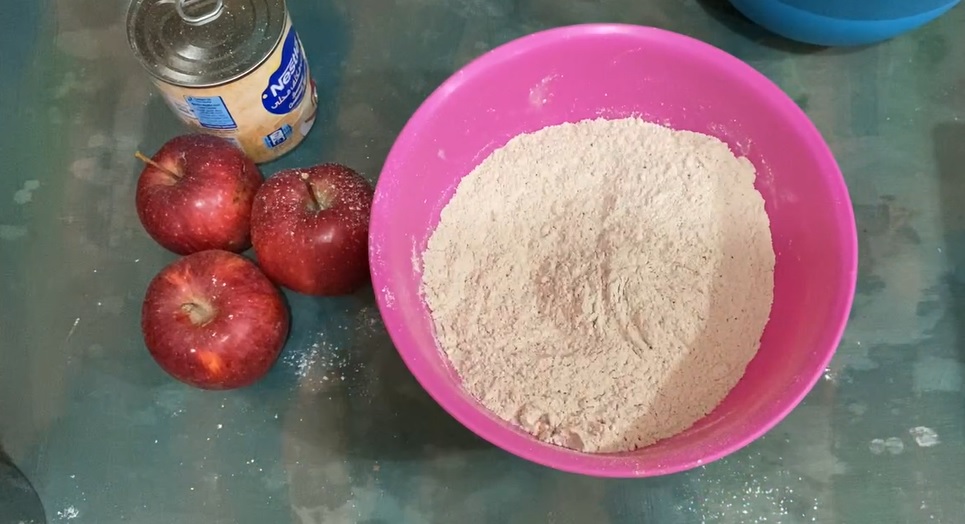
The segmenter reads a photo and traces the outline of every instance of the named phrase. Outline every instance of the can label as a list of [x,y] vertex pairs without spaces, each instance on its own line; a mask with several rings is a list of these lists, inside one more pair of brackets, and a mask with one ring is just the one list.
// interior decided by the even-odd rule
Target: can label
[[304,97],[308,80],[306,76],[307,66],[305,57],[299,40],[294,30],[290,29],[282,45],[281,65],[271,76],[267,87],[262,94],[262,102],[265,109],[274,114],[280,115],[289,113],[297,107]]
[[245,76],[218,86],[199,88],[180,86],[155,79],[155,83],[170,107],[181,120],[197,130],[228,139],[237,145],[257,163],[267,162],[284,154],[298,145],[313,126],[317,109],[317,97],[304,50],[296,32],[288,18],[283,33],[283,38],[264,62]]
[[265,145],[270,148],[275,148],[281,145],[289,139],[293,132],[292,126],[286,124],[281,128],[276,130],[265,138],[264,137]]
[[226,130],[237,129],[237,125],[224,102],[223,98],[219,96],[202,97],[188,96],[185,99],[192,113],[197,120],[200,126],[209,129],[221,129]]

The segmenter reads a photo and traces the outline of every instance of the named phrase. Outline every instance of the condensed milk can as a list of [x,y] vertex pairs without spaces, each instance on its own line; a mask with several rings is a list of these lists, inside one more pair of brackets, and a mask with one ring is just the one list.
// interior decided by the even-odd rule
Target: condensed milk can
[[181,120],[195,130],[223,137],[233,142],[258,164],[278,158],[299,144],[313,126],[317,110],[317,94],[301,42],[292,25],[284,0],[134,0],[128,12],[127,27],[129,41],[136,55],[151,75],[154,83],[167,103]]

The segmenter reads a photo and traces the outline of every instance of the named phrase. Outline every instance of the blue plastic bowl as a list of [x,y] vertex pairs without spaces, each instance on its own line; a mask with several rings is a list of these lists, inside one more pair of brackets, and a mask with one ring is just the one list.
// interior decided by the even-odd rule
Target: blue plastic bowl
[[945,13],[957,4],[960,0],[731,0],[732,4],[748,18],[765,28],[786,38],[811,44],[827,46],[847,46],[864,45],[879,42],[917,28]]

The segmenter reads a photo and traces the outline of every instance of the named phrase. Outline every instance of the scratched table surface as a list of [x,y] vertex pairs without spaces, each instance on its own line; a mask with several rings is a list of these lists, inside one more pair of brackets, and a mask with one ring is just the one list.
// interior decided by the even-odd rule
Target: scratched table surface
[[[861,49],[823,49],[796,44],[768,35],[717,0],[289,0],[319,87],[320,119],[304,145],[263,171],[333,160],[354,166],[374,182],[393,139],[420,102],[459,66],[499,44],[540,29],[582,22],[615,21],[657,26],[697,37],[743,58],[778,84],[807,111],[829,142],[847,178],[857,215],[861,259],[859,285],[849,327],[830,369],[802,404],[765,437],[725,459],[682,474],[654,479],[602,480],[561,473],[517,459],[477,438],[442,411],[408,374],[383,328],[370,289],[338,300],[289,295],[295,329],[277,365],[259,384],[233,393],[191,390],[167,377],[148,356],[139,334],[139,308],[148,280],[172,258],[143,233],[133,207],[137,149],[151,152],[183,129],[153,91],[125,41],[124,0],[37,0],[4,5],[0,19],[0,409],[0,444],[38,492],[49,521],[74,524],[559,523],[961,523],[965,509],[965,393],[965,33],[965,10],[958,9],[914,33]],[[18,503],[0,492],[0,524]]]

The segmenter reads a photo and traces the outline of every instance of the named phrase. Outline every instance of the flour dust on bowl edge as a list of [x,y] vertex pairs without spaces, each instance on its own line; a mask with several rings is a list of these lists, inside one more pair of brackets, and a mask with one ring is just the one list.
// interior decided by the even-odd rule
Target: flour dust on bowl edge
[[[378,307],[399,354],[422,386],[447,412],[476,434],[519,457],[560,470],[602,477],[643,477],[674,473],[711,462],[740,449],[773,427],[802,400],[825,370],[843,333],[854,294],[857,263],[856,227],[847,188],[829,148],[807,117],[780,89],[748,65],[717,48],[685,36],[653,28],[610,24],[589,24],[552,29],[526,36],[494,49],[461,69],[434,91],[409,120],[390,151],[376,188],[370,231],[370,266]],[[466,393],[434,338],[431,318],[421,294],[421,253],[460,180],[496,149],[515,136],[565,122],[635,116],[667,126],[714,135],[756,165],[757,184],[770,220],[775,254],[774,301],[761,346],[739,383],[716,409],[688,430],[644,448],[619,454],[587,454],[547,444],[493,415]]]

